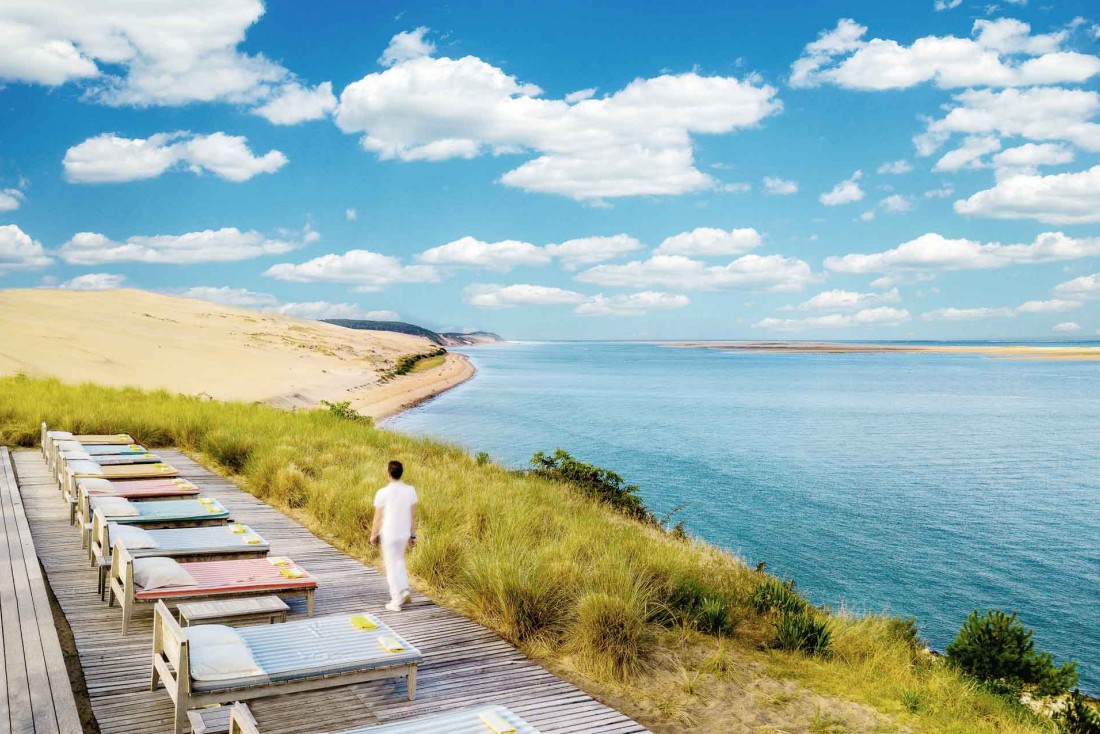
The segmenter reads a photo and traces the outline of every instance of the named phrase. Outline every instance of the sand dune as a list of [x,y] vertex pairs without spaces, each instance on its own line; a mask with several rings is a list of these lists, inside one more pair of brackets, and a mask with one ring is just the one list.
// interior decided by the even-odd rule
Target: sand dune
[[442,366],[380,383],[379,378],[399,355],[430,351],[436,346],[423,338],[388,332],[360,331],[273,313],[260,312],[136,290],[89,292],[37,289],[0,291],[0,374],[52,375],[66,382],[89,381],[107,385],[158,388],[227,400],[263,401],[282,407],[312,407],[323,401],[351,400],[356,409],[380,419],[470,378],[474,369],[463,356],[451,353]]

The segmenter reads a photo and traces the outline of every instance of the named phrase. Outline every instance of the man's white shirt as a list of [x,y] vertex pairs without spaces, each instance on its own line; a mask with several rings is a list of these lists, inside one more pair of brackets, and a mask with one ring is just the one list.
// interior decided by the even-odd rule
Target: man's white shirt
[[377,491],[374,500],[374,507],[382,509],[383,515],[381,534],[382,539],[390,539],[407,538],[411,536],[412,509],[418,500],[415,489],[411,486],[399,481],[394,481]]

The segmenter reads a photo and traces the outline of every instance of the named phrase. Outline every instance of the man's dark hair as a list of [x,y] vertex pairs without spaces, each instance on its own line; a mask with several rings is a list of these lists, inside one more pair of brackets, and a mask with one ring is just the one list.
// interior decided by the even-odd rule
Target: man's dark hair
[[387,466],[387,470],[390,477],[395,480],[399,480],[403,474],[403,466],[401,462],[397,461],[390,461]]

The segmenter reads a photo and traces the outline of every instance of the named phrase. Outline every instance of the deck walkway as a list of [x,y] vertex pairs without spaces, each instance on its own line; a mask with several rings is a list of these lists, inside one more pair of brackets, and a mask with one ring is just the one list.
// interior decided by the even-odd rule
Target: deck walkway
[[8,451],[0,447],[0,666],[0,730],[22,734],[74,734],[80,732],[81,725],[33,542]]
[[[249,703],[264,734],[311,734],[387,722],[432,712],[490,703],[507,705],[543,732],[625,734],[646,731],[644,727],[600,703],[527,658],[490,631],[418,595],[408,609],[395,615],[381,609],[388,597],[385,581],[376,571],[343,554],[294,521],[176,451],[158,450],[167,462],[230,510],[235,520],[254,526],[272,545],[272,554],[289,556],[321,580],[316,599],[318,615],[370,610],[415,645],[425,656],[418,674],[416,701],[406,701],[403,682],[383,681],[322,691],[262,698]],[[165,691],[149,692],[152,608],[137,611],[130,636],[120,635],[120,611],[97,601],[95,572],[89,568],[76,530],[69,526],[68,507],[48,477],[40,452],[14,452],[19,484],[35,545],[51,586],[72,629],[96,719],[103,734],[160,734],[171,729],[172,707]],[[304,601],[290,600],[292,620],[305,617]]]

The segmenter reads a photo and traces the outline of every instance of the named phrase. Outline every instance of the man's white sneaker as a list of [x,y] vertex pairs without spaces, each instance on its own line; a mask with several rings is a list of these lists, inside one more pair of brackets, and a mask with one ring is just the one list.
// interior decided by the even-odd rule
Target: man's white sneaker
[[396,602],[391,601],[385,605],[385,609],[392,612],[401,612],[402,608],[401,604]]
[[410,591],[406,589],[402,593],[401,600],[400,602],[402,606],[406,604],[411,603],[412,599]]

